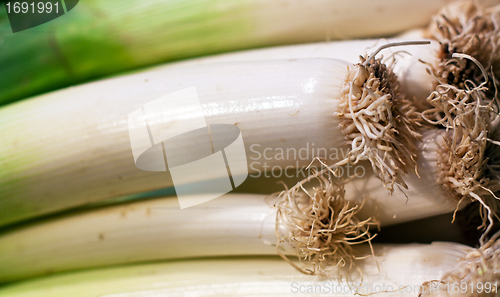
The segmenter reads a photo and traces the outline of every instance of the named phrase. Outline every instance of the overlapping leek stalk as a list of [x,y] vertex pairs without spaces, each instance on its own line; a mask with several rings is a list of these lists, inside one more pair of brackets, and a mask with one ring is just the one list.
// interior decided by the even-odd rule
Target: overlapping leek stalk
[[[378,221],[384,226],[397,222],[454,211],[455,205],[446,199],[440,200],[429,194],[412,195],[407,204],[404,195],[388,196],[377,178],[371,177],[372,181],[367,185],[368,189],[359,188],[359,181],[354,186],[323,180],[316,185],[315,196],[311,197],[302,193],[297,193],[287,201],[282,202],[266,195],[229,194],[192,208],[180,209],[176,197],[134,202],[57,217],[4,232],[0,237],[0,282],[11,281],[44,274],[78,269],[157,260],[202,257],[241,255],[276,255],[277,234],[280,239],[278,251],[284,256],[313,257],[298,267],[303,271],[321,272],[338,263],[340,259],[347,264],[353,262],[351,245],[372,239]],[[346,201],[346,197],[360,199],[355,201]],[[440,191],[429,188],[430,192],[436,194]],[[58,257],[45,257],[51,253]],[[326,240],[331,235],[334,239]]]
[[[1,13],[0,26],[0,66],[0,105],[95,78],[139,67],[167,61],[241,49],[274,45],[328,40],[390,35],[418,26],[424,26],[432,16],[448,0],[428,1],[417,3],[410,1],[358,1],[355,5],[342,1],[321,0],[309,2],[289,0],[279,2],[260,0],[228,1],[224,0],[212,1],[207,0],[167,1],[114,0],[110,1],[82,1],[65,15],[51,22],[20,32],[12,33],[6,13]],[[356,18],[356,25],[352,26],[352,18]]]
[[[330,295],[355,296],[355,293],[367,294],[377,292],[377,296],[417,296],[426,281],[441,279],[446,272],[454,268],[473,249],[459,244],[437,242],[429,245],[413,244],[401,246],[395,245],[374,245],[375,257],[368,257],[357,262],[360,270],[343,268],[332,272],[351,276],[346,280],[331,280],[299,273],[278,257],[242,257],[187,260],[105,268],[97,270],[83,271],[40,278],[6,286],[0,289],[0,297],[63,297],[71,295],[77,297],[104,296],[108,297],[183,296],[190,294],[198,296],[288,296],[298,293],[305,296],[317,296],[321,293]],[[369,247],[358,249],[359,256],[371,254]]]

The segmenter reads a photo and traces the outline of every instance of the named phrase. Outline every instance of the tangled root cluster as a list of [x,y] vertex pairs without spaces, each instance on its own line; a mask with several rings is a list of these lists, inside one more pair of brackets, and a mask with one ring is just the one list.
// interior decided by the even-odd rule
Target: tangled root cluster
[[361,62],[349,70],[341,90],[341,100],[337,116],[341,117],[341,128],[351,149],[346,159],[335,165],[343,165],[349,163],[355,164],[361,160],[369,160],[376,175],[380,178],[387,189],[393,191],[395,183],[407,188],[402,176],[411,168],[415,168],[416,158],[414,141],[422,136],[415,131],[419,123],[419,117],[409,101],[400,94],[396,76],[391,68],[382,63],[380,59],[365,58],[361,57]]
[[474,1],[461,1],[449,5],[442,9],[432,21],[429,29],[433,38],[439,41],[441,45],[441,60],[440,64],[434,71],[434,75],[442,80],[454,85],[461,89],[466,89],[465,82],[470,80],[478,86],[483,79],[481,71],[469,60],[461,62],[452,59],[452,54],[457,53],[466,54],[473,57],[487,69],[493,68],[493,72],[489,80],[491,84],[487,88],[494,91],[492,84],[495,77],[500,77],[500,5],[488,8],[483,8]]
[[[478,249],[471,252],[459,263],[457,268],[445,274],[441,280],[428,282],[423,284],[423,291],[418,295],[424,297],[433,296],[458,296],[477,297],[497,296],[500,283],[500,240],[497,239],[500,233],[497,233],[490,241]],[[456,284],[454,291],[453,284]]]
[[[276,232],[278,237],[277,250],[281,257],[302,273],[309,274],[318,274],[328,276],[328,271],[338,267],[353,268],[355,258],[352,246],[370,241],[374,237],[369,233],[370,226],[379,225],[374,219],[370,218],[363,221],[358,220],[355,216],[362,206],[344,200],[344,188],[342,184],[324,175],[317,177],[320,186],[313,188],[310,193],[300,184],[291,189],[281,192],[275,205],[278,209],[277,214]],[[302,265],[298,266],[289,260],[280,250],[280,246],[285,242],[294,248]]]
[[492,112],[492,106],[483,98],[484,94],[480,92],[480,88],[475,88],[471,90],[461,90],[452,86],[439,86],[427,100],[434,108],[423,112],[423,116],[431,123],[444,127],[450,131],[450,138],[445,139],[445,145],[440,148],[438,162],[439,181],[450,193],[458,198],[466,196],[482,195],[500,190],[499,172],[495,167],[488,164],[489,159],[486,152],[497,146],[491,142],[487,136],[493,134],[488,132],[496,123],[496,113]]
[[[428,109],[422,113],[423,118],[432,124],[443,127],[449,131],[450,138],[444,139],[445,144],[439,149],[437,162],[438,172],[438,182],[443,185],[449,195],[458,199],[476,200],[482,204],[481,214],[484,219],[490,221],[488,228],[491,228],[493,221],[493,215],[497,213],[498,203],[497,193],[500,189],[500,148],[498,140],[498,128],[500,119],[496,99],[488,100],[483,90],[485,83],[476,86],[469,80],[464,90],[450,85],[440,85],[426,100],[432,105],[432,109]],[[482,227],[487,227],[484,223]]]
[[438,160],[439,180],[447,190],[449,194],[461,199],[465,198],[475,200],[481,203],[487,212],[490,223],[498,205],[496,192],[500,191],[500,150],[497,129],[499,122],[499,108],[497,90],[500,67],[500,4],[490,8],[482,8],[472,0],[452,4],[444,8],[432,22],[428,32],[441,43],[441,62],[429,70],[436,79],[437,87],[426,100],[432,107],[422,113],[422,118],[429,123],[449,130],[450,138],[445,140],[445,144],[441,149]]

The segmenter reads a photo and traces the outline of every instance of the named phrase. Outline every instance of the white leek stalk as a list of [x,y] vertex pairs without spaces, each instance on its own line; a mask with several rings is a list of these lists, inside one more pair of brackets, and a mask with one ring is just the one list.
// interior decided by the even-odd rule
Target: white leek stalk
[[[142,171],[135,166],[129,139],[128,115],[150,101],[170,93],[192,87],[196,88],[206,123],[236,125],[241,131],[251,174],[256,171],[251,162],[260,161],[258,170],[265,170],[264,166],[285,168],[306,166],[316,157],[325,157],[334,148],[344,156],[337,162],[343,164],[368,159],[380,178],[391,188],[395,183],[404,184],[402,176],[414,166],[415,156],[413,140],[419,135],[412,130],[413,120],[407,119],[405,113],[411,114],[412,110],[397,93],[393,94],[395,79],[380,61],[370,59],[360,67],[338,60],[308,60],[225,63],[193,66],[184,68],[164,66],[140,73],[70,88],[8,106],[0,110],[0,129],[5,132],[0,136],[0,225],[7,224],[109,198],[169,187],[173,185],[167,173]],[[184,108],[165,110],[153,110],[147,116],[150,129],[161,129],[168,122],[172,123],[169,132],[187,129],[200,114],[189,112]],[[278,148],[298,151],[313,144],[325,151],[313,151],[307,158],[288,160],[273,158],[265,164],[264,152]],[[199,140],[194,138],[177,145],[176,151],[199,150]],[[221,176],[196,174],[185,184]],[[389,152],[373,149],[380,145],[393,148]],[[365,108],[371,113],[379,114],[373,117],[362,115]],[[353,120],[353,115],[359,113],[362,120]],[[378,132],[384,126],[388,133]],[[186,108],[196,110],[193,105]]]
[[[183,67],[190,65],[196,65],[213,63],[243,61],[256,61],[282,59],[325,58],[341,58],[352,63],[358,63],[360,54],[368,54],[383,44],[414,40],[428,40],[432,43],[427,45],[399,47],[386,49],[380,52],[395,61],[394,70],[398,77],[402,91],[411,97],[415,97],[419,100],[425,100],[435,88],[436,82],[434,78],[428,75],[428,66],[439,68],[439,63],[447,63],[451,56],[443,60],[443,46],[434,41],[427,30],[413,30],[401,35],[397,38],[360,40],[328,42],[268,48],[244,51],[179,62],[171,65]],[[460,47],[456,50],[460,52]]]
[[[238,255],[276,255],[276,221],[279,225],[280,237],[287,242],[286,236],[297,231],[294,226],[289,226],[285,217],[277,217],[277,208],[283,215],[287,212],[284,204],[276,208],[272,207],[275,200],[265,195],[229,194],[192,208],[179,209],[179,203],[175,197],[134,202],[57,217],[4,232],[0,237],[0,282],[10,281],[43,274],[77,269],[165,259]],[[395,193],[396,197],[388,196],[379,183],[371,189],[357,189],[361,191],[374,191],[373,195],[369,193],[365,206],[359,208],[358,203],[346,204],[344,190],[341,185],[334,187],[328,186],[323,196],[304,201],[305,196],[297,197],[297,204],[290,207],[305,209],[304,205],[328,201],[336,216],[344,212],[343,218],[332,218],[331,225],[340,220],[353,223],[339,228],[335,233],[340,242],[345,238],[360,236],[360,240],[369,239],[376,229],[369,226],[379,219],[384,226],[394,222],[429,216],[435,213],[451,212],[456,206],[452,203],[443,203],[431,195],[416,195],[410,198],[406,206],[399,205],[406,200]],[[280,250],[287,255],[295,255],[300,252],[290,247],[301,247],[292,242],[280,244]],[[352,255],[341,250],[335,255],[349,262]],[[366,197],[355,192],[352,196],[357,198]],[[324,265],[333,265],[337,263],[329,260]],[[339,246],[334,240],[330,249]],[[363,229],[370,232],[362,236]],[[348,245],[341,245],[343,249],[348,249]],[[304,237],[310,241],[309,234]],[[53,258],[46,255],[58,255]],[[350,194],[350,187],[345,193]],[[301,265],[308,268],[312,265]],[[397,214],[397,219],[392,218]]]
[[274,47],[236,52],[183,61],[171,64],[172,67],[179,67],[226,62],[256,61],[286,59],[332,58],[345,60],[351,63],[359,63],[359,55],[369,55],[382,45],[407,41],[430,41],[428,45],[412,45],[396,47],[390,47],[380,52],[391,65],[392,63],[400,85],[400,91],[411,98],[415,98],[414,104],[422,109],[425,103],[424,101],[435,88],[435,79],[427,73],[428,65],[438,65],[441,51],[440,44],[426,37],[425,30],[414,30],[404,34],[397,38],[338,41]]
[[[106,268],[45,277],[5,286],[0,289],[0,297],[64,297],[68,296],[83,297],[99,296],[114,297],[129,297],[184,296],[189,295],[204,296],[289,296],[299,292],[301,296],[317,296],[321,293],[330,296],[355,296],[356,292],[363,294],[378,292],[377,296],[418,296],[424,282],[441,278],[446,272],[455,267],[460,260],[473,249],[459,244],[438,242],[428,245],[415,244],[407,245],[374,245],[375,257],[370,257],[357,261],[357,269],[334,271],[348,277],[349,282],[334,279],[320,278],[299,273],[278,257],[242,257],[176,261]],[[359,251],[361,255],[371,254],[368,248]],[[393,292],[378,293],[384,290]]]
[[[14,222],[104,199],[173,186],[168,173],[143,171],[135,166],[129,138],[128,115],[150,101],[179,90],[195,86],[207,124],[226,124],[235,125],[241,129],[248,159],[263,162],[263,150],[270,148],[293,148],[297,150],[313,143],[318,147],[327,148],[336,147],[345,148],[337,118],[333,116],[340,96],[340,84],[348,65],[340,61],[313,60],[254,63],[236,63],[220,65],[211,65],[171,70],[168,65],[140,73],[70,88],[4,107],[0,111],[0,156],[2,169],[0,173],[0,225]],[[166,115],[159,113],[160,117],[172,122],[184,118],[180,125],[191,125],[184,109],[177,109]],[[270,160],[272,166],[300,166],[305,166],[311,161],[308,157],[304,160]],[[179,149],[197,147],[194,140]],[[149,126],[161,126],[164,122],[158,121]],[[252,144],[260,145],[251,149]]]
[[[158,199],[105,208],[39,223],[2,235],[0,241],[0,282],[18,279],[41,274],[82,268],[97,267],[127,263],[167,259],[232,255],[276,255],[276,235],[275,231],[276,213],[264,200],[264,195],[227,195],[195,207],[180,210],[177,198]],[[46,257],[49,253],[58,257]]]

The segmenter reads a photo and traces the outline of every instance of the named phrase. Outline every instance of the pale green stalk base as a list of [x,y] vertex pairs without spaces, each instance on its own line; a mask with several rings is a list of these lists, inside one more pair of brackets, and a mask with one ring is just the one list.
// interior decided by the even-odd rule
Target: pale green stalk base
[[[192,208],[180,209],[177,198],[173,197],[135,202],[60,216],[11,230],[0,235],[0,283],[56,272],[112,265],[183,258],[235,255],[277,255],[276,208],[272,208],[275,199],[266,195],[229,194]],[[455,204],[435,199],[437,195],[415,195],[411,188],[414,184],[410,183],[411,195],[406,205],[406,198],[399,190],[390,196],[376,177],[370,176],[365,180],[366,188],[356,188],[360,183],[348,183],[345,195],[350,201],[348,206],[344,208],[343,189],[329,186],[328,190],[335,193],[335,216],[327,223],[337,225],[339,219],[350,224],[328,232],[316,230],[315,240],[307,244],[310,235],[280,222],[279,232],[285,241],[301,241],[304,243],[292,245],[302,247],[301,251],[291,249],[287,242],[280,245],[280,252],[293,256],[306,253],[306,249],[334,234],[336,239],[330,240],[329,249],[340,247],[345,250],[335,256],[334,262],[328,257],[319,263],[301,263],[303,269],[317,270],[320,263],[324,269],[339,259],[350,260],[353,256],[345,239],[352,243],[362,241],[372,236],[378,230],[372,226],[369,233],[357,240],[352,239],[361,234],[365,228],[373,224],[373,218],[382,222],[382,226],[449,212],[455,209]],[[366,204],[360,209],[358,205],[366,197]],[[262,178],[255,181],[254,186],[258,186]],[[303,203],[297,206],[303,208],[308,206]],[[287,213],[281,205],[281,214]],[[349,218],[355,211],[357,217]],[[317,253],[318,257],[326,253]]]
[[[392,293],[380,293],[375,296],[417,296],[423,281],[441,278],[444,272],[453,268],[464,255],[473,249],[458,244],[446,243],[434,243],[430,245],[382,246],[375,246],[375,258],[369,257],[357,262],[362,274],[355,267],[349,271],[337,271],[345,277],[349,276],[351,287],[345,282],[301,274],[279,257],[227,258],[179,261],[109,268],[56,275],[6,286],[0,289],[0,297],[121,297],[207,296],[290,296],[300,292],[305,292],[299,296],[320,296],[321,291],[325,296],[347,296],[343,294],[332,293],[332,288],[353,296],[355,292],[364,293],[381,291],[383,285],[386,290],[397,290]],[[366,246],[359,255],[371,255],[369,250]],[[330,291],[326,291],[326,286],[330,286]]]
[[[333,115],[337,108],[341,82],[347,69],[347,63],[336,60],[283,61],[203,65],[181,69],[164,66],[140,73],[97,82],[63,90],[0,108],[0,211],[0,226],[47,214],[112,198],[171,187],[172,180],[168,172],[143,171],[136,166],[131,148],[128,125],[128,115],[150,101],[185,88],[196,87],[207,124],[223,124],[236,125],[242,132],[250,175],[272,170],[274,166],[283,169],[307,166],[317,154],[311,147],[347,151],[338,121]],[[176,124],[177,129],[189,123],[184,109],[170,109],[168,114],[154,111],[150,116],[164,117]],[[277,149],[307,150],[306,157],[276,158]],[[178,152],[196,149],[200,139],[194,138],[178,144]],[[164,127],[162,121],[154,121],[150,127]],[[201,181],[192,179],[185,184]],[[210,176],[215,179],[223,176]]]

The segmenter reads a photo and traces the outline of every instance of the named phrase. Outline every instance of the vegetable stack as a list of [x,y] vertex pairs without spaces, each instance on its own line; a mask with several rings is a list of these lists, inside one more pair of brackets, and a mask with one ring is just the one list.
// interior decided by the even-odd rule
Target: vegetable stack
[[[326,294],[396,296],[497,296],[500,283],[500,232],[497,227],[500,183],[500,150],[498,93],[500,58],[500,4],[490,1],[429,1],[425,3],[356,1],[352,3],[337,1],[160,1],[146,2],[130,1],[82,2],[64,17],[13,36],[2,31],[0,104],[0,137],[0,296],[278,296],[298,293],[314,296]],[[395,241],[376,240],[393,225],[430,220],[436,214],[471,222],[465,228],[477,228],[473,241],[397,243],[398,233],[389,234]],[[233,143],[235,135],[217,133],[218,124],[240,132],[246,160],[236,160],[222,144]],[[190,188],[192,201],[206,201],[208,196],[220,197],[182,210],[174,193],[181,188]],[[193,160],[199,157],[208,159],[220,153],[225,169],[208,171]],[[143,129],[145,142],[137,155],[132,129]],[[170,107],[149,104],[173,93],[179,102]],[[228,176],[234,189],[231,193],[219,192],[215,185]],[[154,152],[161,162],[151,171],[141,170],[137,159],[155,165]],[[185,163],[190,166],[180,183],[173,168]],[[194,57],[242,49],[246,50],[199,58]],[[464,226],[455,223],[452,228],[465,234]],[[373,39],[334,41],[329,39],[367,38]],[[156,63],[193,58],[161,65]],[[9,25],[4,17],[0,26]],[[164,140],[160,135],[175,135]]]

